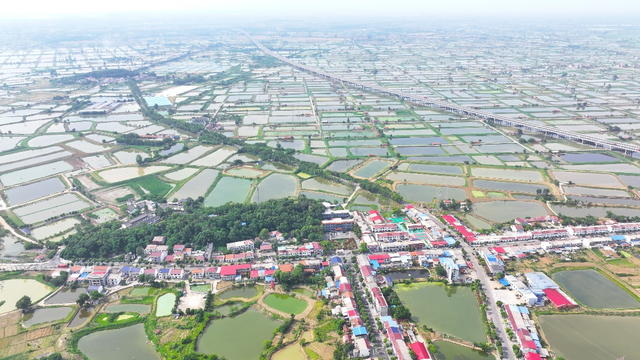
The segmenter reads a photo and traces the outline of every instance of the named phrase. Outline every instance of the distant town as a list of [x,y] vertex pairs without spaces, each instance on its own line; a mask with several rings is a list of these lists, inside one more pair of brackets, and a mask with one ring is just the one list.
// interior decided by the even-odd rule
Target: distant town
[[50,33],[50,25],[30,23],[31,32],[0,31],[0,299],[0,359],[206,359],[341,360],[353,358],[394,360],[577,359],[634,359],[640,351],[636,330],[640,327],[640,169],[638,165],[640,101],[638,29],[634,26],[585,24],[539,24],[526,31],[494,25],[406,24],[407,34],[387,27],[372,29],[360,23],[306,29],[292,25],[275,27],[259,24],[239,28],[213,24],[151,22],[154,34],[145,24],[119,22],[113,40],[101,41],[105,30],[87,22],[60,25],[62,32]]

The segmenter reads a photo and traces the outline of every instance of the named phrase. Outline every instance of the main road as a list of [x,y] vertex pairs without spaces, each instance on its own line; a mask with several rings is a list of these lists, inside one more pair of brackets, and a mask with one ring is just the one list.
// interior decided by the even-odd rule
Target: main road
[[[503,319],[502,320],[500,310],[496,304],[496,300],[492,290],[494,290],[492,286],[489,278],[480,264],[475,253],[475,249],[468,244],[467,242],[454,232],[452,235],[461,245],[470,259],[474,270],[481,284],[487,298],[488,310],[488,319],[494,323],[496,327],[496,332],[500,341],[502,342],[503,350],[503,355],[502,359],[517,359],[512,348],[513,343],[511,341],[506,331]],[[425,213],[442,229],[447,229],[448,227],[440,221],[437,217],[432,215],[429,211],[422,211]]]
[[258,48],[266,54],[276,58],[300,70],[334,81],[339,81],[350,86],[385,96],[395,97],[407,102],[411,102],[423,106],[436,108],[461,115],[473,117],[481,120],[541,133],[548,136],[576,141],[597,147],[601,147],[605,149],[619,151],[627,155],[640,151],[637,146],[627,143],[613,141],[585,134],[581,134],[527,121],[472,108],[461,106],[445,101],[428,98],[383,87],[373,84],[364,83],[297,63],[268,49],[248,34],[242,31]]

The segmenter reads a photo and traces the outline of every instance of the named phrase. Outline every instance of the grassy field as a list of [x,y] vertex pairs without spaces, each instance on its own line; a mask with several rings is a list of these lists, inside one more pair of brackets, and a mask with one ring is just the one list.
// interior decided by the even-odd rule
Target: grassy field
[[160,196],[164,196],[170,191],[172,187],[168,184],[160,180],[156,177],[148,177],[141,180],[131,181],[127,185],[133,188],[137,192],[142,195],[149,193]]

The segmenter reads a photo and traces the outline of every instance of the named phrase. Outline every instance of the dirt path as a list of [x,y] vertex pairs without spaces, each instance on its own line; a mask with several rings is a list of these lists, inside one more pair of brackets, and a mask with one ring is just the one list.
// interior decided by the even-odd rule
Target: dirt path
[[38,242],[34,240],[32,240],[26,237],[19,234],[10,226],[9,225],[4,218],[0,217],[0,225],[7,230],[13,235],[20,239],[31,243],[38,244]]

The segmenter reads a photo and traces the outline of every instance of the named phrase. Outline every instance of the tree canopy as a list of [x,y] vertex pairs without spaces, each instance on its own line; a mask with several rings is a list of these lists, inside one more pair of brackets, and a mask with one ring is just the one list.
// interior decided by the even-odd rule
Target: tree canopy
[[16,308],[24,311],[25,310],[29,308],[32,304],[32,301],[30,297],[25,295],[26,296],[21,297],[16,303]]
[[65,241],[66,246],[61,255],[67,259],[88,259],[108,258],[119,254],[131,252],[140,254],[142,250],[154,236],[162,235],[167,237],[167,243],[170,247],[176,244],[190,244],[196,249],[205,249],[208,243],[213,243],[215,248],[224,248],[228,242],[257,238],[263,229],[276,230],[301,240],[320,241],[324,232],[321,223],[324,208],[320,201],[301,197],[297,198],[275,199],[258,204],[247,204],[229,203],[217,208],[204,207],[202,198],[185,204],[185,212],[163,215],[165,220],[155,224],[122,229],[121,223],[114,221],[98,226],[85,223],[79,226],[77,233],[68,237]]

